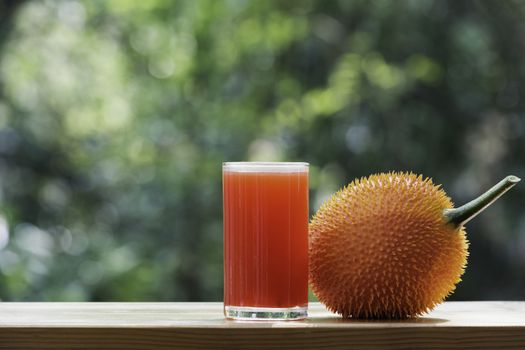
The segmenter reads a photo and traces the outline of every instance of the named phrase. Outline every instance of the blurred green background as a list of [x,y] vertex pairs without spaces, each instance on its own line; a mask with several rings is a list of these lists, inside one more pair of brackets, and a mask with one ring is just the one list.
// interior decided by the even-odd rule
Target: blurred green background
[[[239,160],[310,161],[312,214],[327,196],[356,177],[389,170],[410,170],[432,177],[460,205],[509,174],[524,177],[525,169],[525,1],[365,1],[149,0],[37,1],[1,0],[0,5],[0,292],[1,300],[70,301],[179,301],[222,300],[222,223],[221,162]],[[492,207],[467,225],[471,249],[469,266],[452,300],[525,299],[525,187],[521,184]]]

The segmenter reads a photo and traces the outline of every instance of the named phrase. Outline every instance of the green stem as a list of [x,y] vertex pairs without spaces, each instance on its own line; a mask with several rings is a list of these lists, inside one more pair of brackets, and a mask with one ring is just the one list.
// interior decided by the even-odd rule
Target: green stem
[[520,181],[521,179],[512,175],[507,177],[494,186],[477,198],[467,203],[460,207],[451,209],[445,209],[443,213],[444,216],[447,221],[457,227],[460,227],[469,221],[491,204],[507,191]]

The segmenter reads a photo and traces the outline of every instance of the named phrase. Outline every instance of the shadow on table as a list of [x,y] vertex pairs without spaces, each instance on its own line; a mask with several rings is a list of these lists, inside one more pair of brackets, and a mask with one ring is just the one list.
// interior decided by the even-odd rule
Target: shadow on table
[[307,323],[324,324],[333,324],[337,323],[344,324],[342,323],[351,324],[386,324],[384,323],[393,324],[404,324],[408,325],[413,324],[439,324],[449,322],[448,318],[446,319],[427,317],[412,318],[401,320],[376,320],[354,319],[345,319],[341,317],[311,317],[306,320]]

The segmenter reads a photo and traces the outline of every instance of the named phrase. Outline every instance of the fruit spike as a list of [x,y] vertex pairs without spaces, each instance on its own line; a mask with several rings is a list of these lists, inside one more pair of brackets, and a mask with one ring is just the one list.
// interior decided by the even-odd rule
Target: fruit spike
[[451,209],[445,209],[443,213],[444,216],[448,222],[458,227],[463,225],[469,221],[489,206],[508,190],[522,180],[516,176],[510,175],[502,180],[479,197],[467,203],[460,207]]
[[433,184],[431,179],[409,173],[393,173],[374,174],[367,178],[357,179],[325,201],[311,220],[309,237],[310,280],[313,292],[328,309],[345,317],[384,319],[415,317],[429,311],[453,292],[466,266],[468,253],[468,244],[463,225],[520,180],[514,176],[509,176],[475,200],[454,210],[450,199],[440,187]]

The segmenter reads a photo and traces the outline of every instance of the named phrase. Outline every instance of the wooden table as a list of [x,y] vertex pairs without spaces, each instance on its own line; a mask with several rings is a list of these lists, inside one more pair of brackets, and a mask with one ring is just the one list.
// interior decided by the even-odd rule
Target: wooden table
[[237,322],[224,320],[221,303],[0,303],[0,349],[172,349],[176,348],[201,349],[205,348],[222,349],[347,349],[351,348],[370,349],[388,348],[393,349],[525,349],[525,302],[448,302],[441,305],[428,315],[417,319],[391,322],[343,320],[327,311],[318,302],[310,305],[310,318],[304,321],[270,322]]

